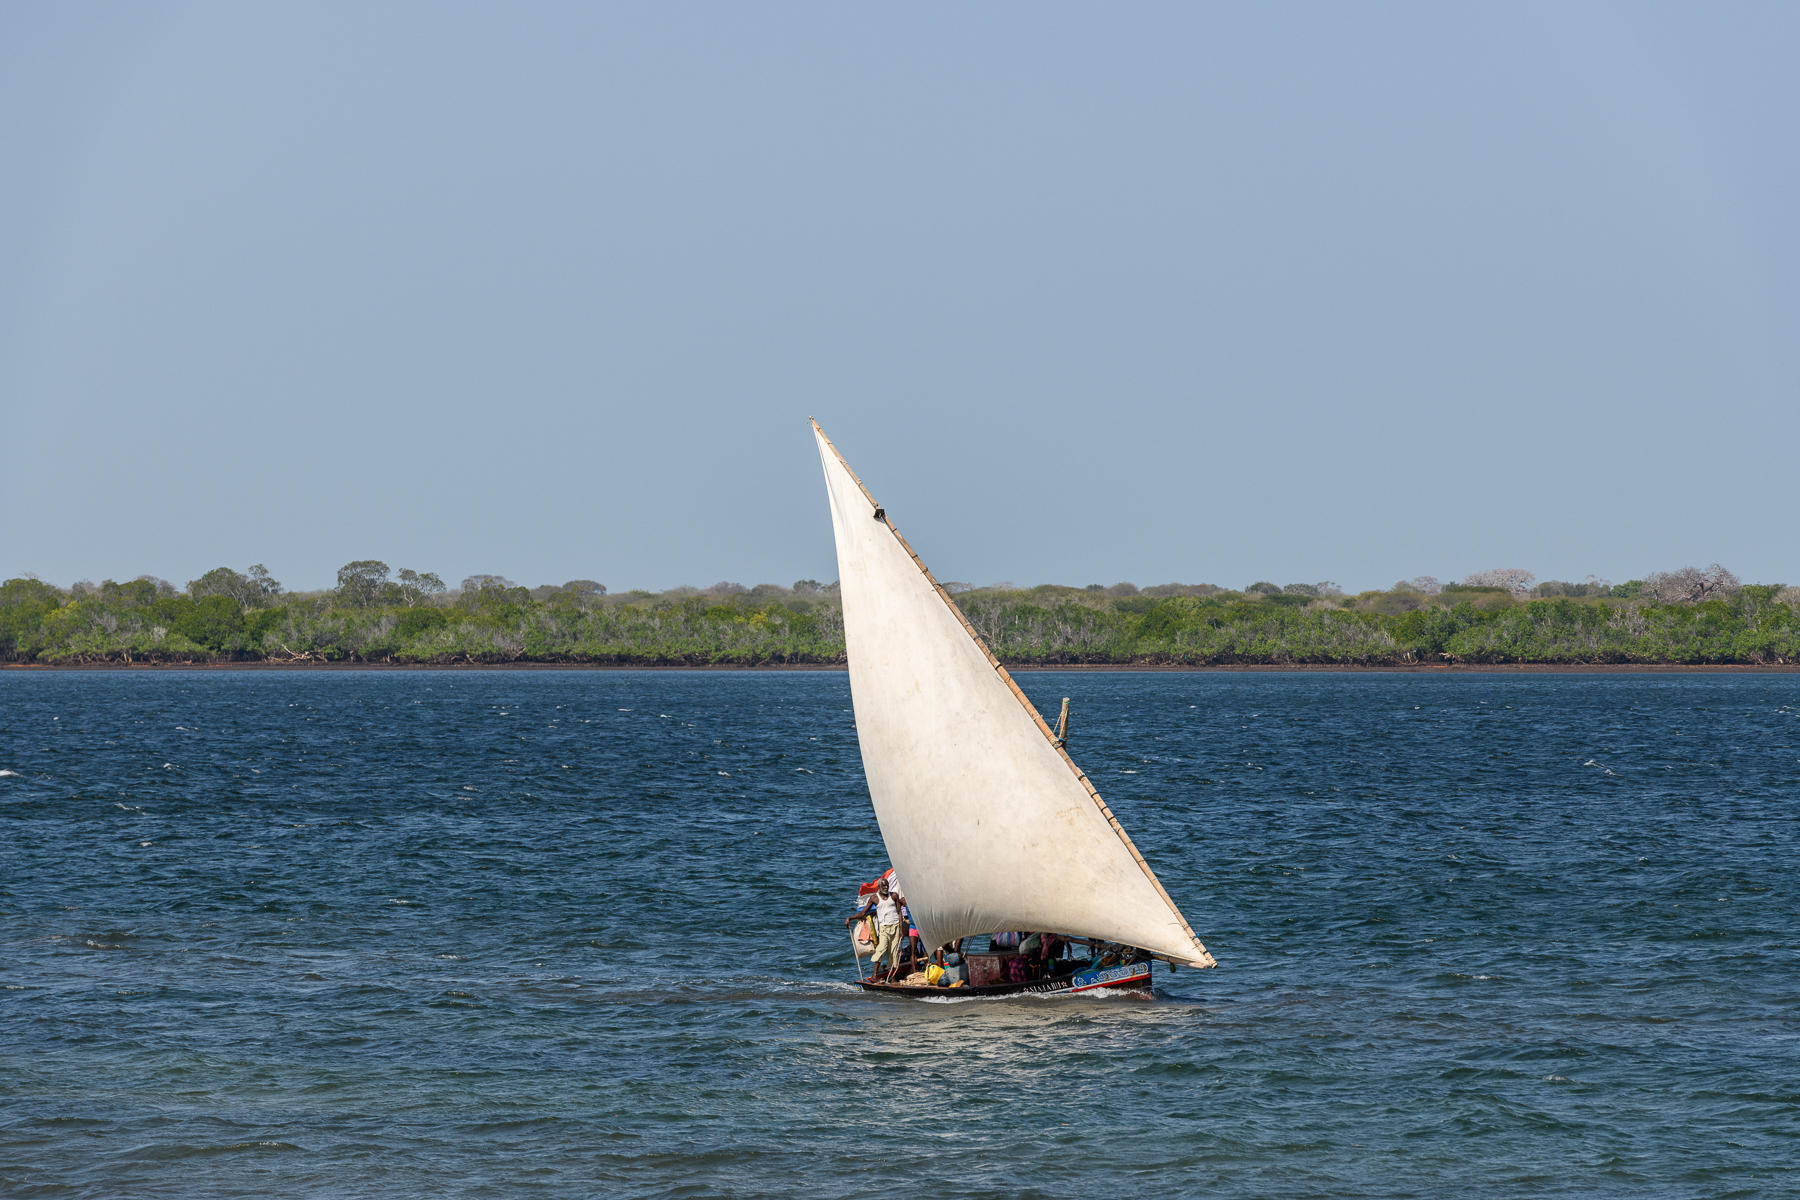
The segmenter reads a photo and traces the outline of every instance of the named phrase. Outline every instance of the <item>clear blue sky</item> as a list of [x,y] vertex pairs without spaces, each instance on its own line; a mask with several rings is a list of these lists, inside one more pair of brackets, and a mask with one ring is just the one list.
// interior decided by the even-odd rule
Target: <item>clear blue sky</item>
[[537,583],[596,577],[614,589],[835,577],[829,522],[806,415],[815,414],[940,577],[977,582],[1338,582],[1351,590],[1506,565],[1573,580],[1721,561],[1749,580],[1800,582],[1793,480],[1800,425],[1800,7],[1790,4],[938,5],[13,4],[0,8],[0,576],[193,578],[212,566],[263,562],[292,589],[326,586],[347,559]]

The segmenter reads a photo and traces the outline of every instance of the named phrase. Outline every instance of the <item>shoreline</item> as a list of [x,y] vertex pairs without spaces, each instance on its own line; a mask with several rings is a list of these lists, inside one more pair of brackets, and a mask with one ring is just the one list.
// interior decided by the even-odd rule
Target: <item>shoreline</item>
[[[1008,673],[1370,673],[1436,675],[1477,674],[1779,674],[1800,672],[1800,664],[1611,664],[1517,663],[1483,664],[1111,664],[1007,664]],[[291,663],[253,661],[212,663],[106,663],[68,664],[0,663],[0,673],[225,671],[279,672],[496,671],[675,671],[740,673],[757,672],[846,672],[847,665],[826,663],[730,664],[618,664],[522,662],[508,663],[457,663],[309,662]]]

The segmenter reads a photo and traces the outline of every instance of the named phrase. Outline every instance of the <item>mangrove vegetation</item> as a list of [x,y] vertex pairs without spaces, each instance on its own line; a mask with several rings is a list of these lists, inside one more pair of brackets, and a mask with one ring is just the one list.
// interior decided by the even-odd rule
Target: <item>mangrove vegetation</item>
[[[496,575],[473,575],[452,589],[434,574],[361,559],[340,569],[336,588],[314,593],[287,593],[264,567],[218,568],[180,588],[154,577],[61,587],[27,576],[0,583],[0,661],[11,664],[330,663],[461,664],[550,663],[657,666],[831,664],[844,662],[843,622],[836,585],[816,581],[613,594],[592,579],[528,588]],[[1333,584],[1254,583],[1240,590],[1207,585],[946,586],[999,658],[1009,664],[1315,665],[1524,664],[1800,664],[1800,587],[1744,583],[1717,565],[1657,573],[1627,583],[1538,581],[1522,570],[1485,571],[1449,585],[1424,576],[1381,590],[1346,595]]]

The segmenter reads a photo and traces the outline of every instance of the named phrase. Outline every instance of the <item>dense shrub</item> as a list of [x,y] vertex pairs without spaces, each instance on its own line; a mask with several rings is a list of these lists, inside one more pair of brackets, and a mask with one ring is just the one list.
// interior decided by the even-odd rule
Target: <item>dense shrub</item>
[[[792,590],[769,584],[605,595],[599,584],[526,589],[494,576],[472,577],[457,597],[413,583],[426,578],[407,571],[406,588],[377,582],[312,596],[282,596],[210,573],[183,595],[157,579],[60,589],[30,578],[0,583],[0,661],[20,663],[279,661],[454,663],[550,662],[661,665],[832,663],[844,660],[842,615],[835,587],[806,581]],[[1645,596],[1621,599],[1618,588],[1546,586],[1539,598],[1522,600],[1503,588],[1456,584],[1433,592],[1409,584],[1347,598],[1325,588],[1232,592],[1202,586],[959,589],[958,604],[1001,661],[1026,664],[1110,664],[1729,663],[1800,663],[1800,591],[1771,584],[1714,590],[1697,602],[1658,603]]]

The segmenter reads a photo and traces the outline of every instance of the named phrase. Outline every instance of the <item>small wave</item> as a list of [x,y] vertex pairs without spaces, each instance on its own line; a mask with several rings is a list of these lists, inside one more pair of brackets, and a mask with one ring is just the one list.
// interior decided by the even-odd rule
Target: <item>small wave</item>
[[1152,1000],[1152,995],[1139,990],[1101,989],[1089,992],[1071,992],[1066,990],[1046,993],[1017,993],[998,995],[957,995],[954,989],[936,995],[910,996],[904,998],[927,1004],[976,1004],[1047,1003],[1138,1002]]
[[272,1150],[283,1151],[297,1151],[303,1148],[290,1142],[271,1140],[259,1140],[215,1145],[208,1145],[188,1143],[142,1146],[128,1152],[124,1156],[132,1159],[171,1160],[235,1153]]
[[1120,1002],[1129,1003],[1148,1002],[1154,999],[1163,998],[1154,988],[1148,991],[1137,989],[1118,989],[1101,989],[1085,992],[1062,992],[1046,994],[1035,998],[1050,1001],[1076,1001],[1084,1003],[1100,1002],[1111,1003]]

